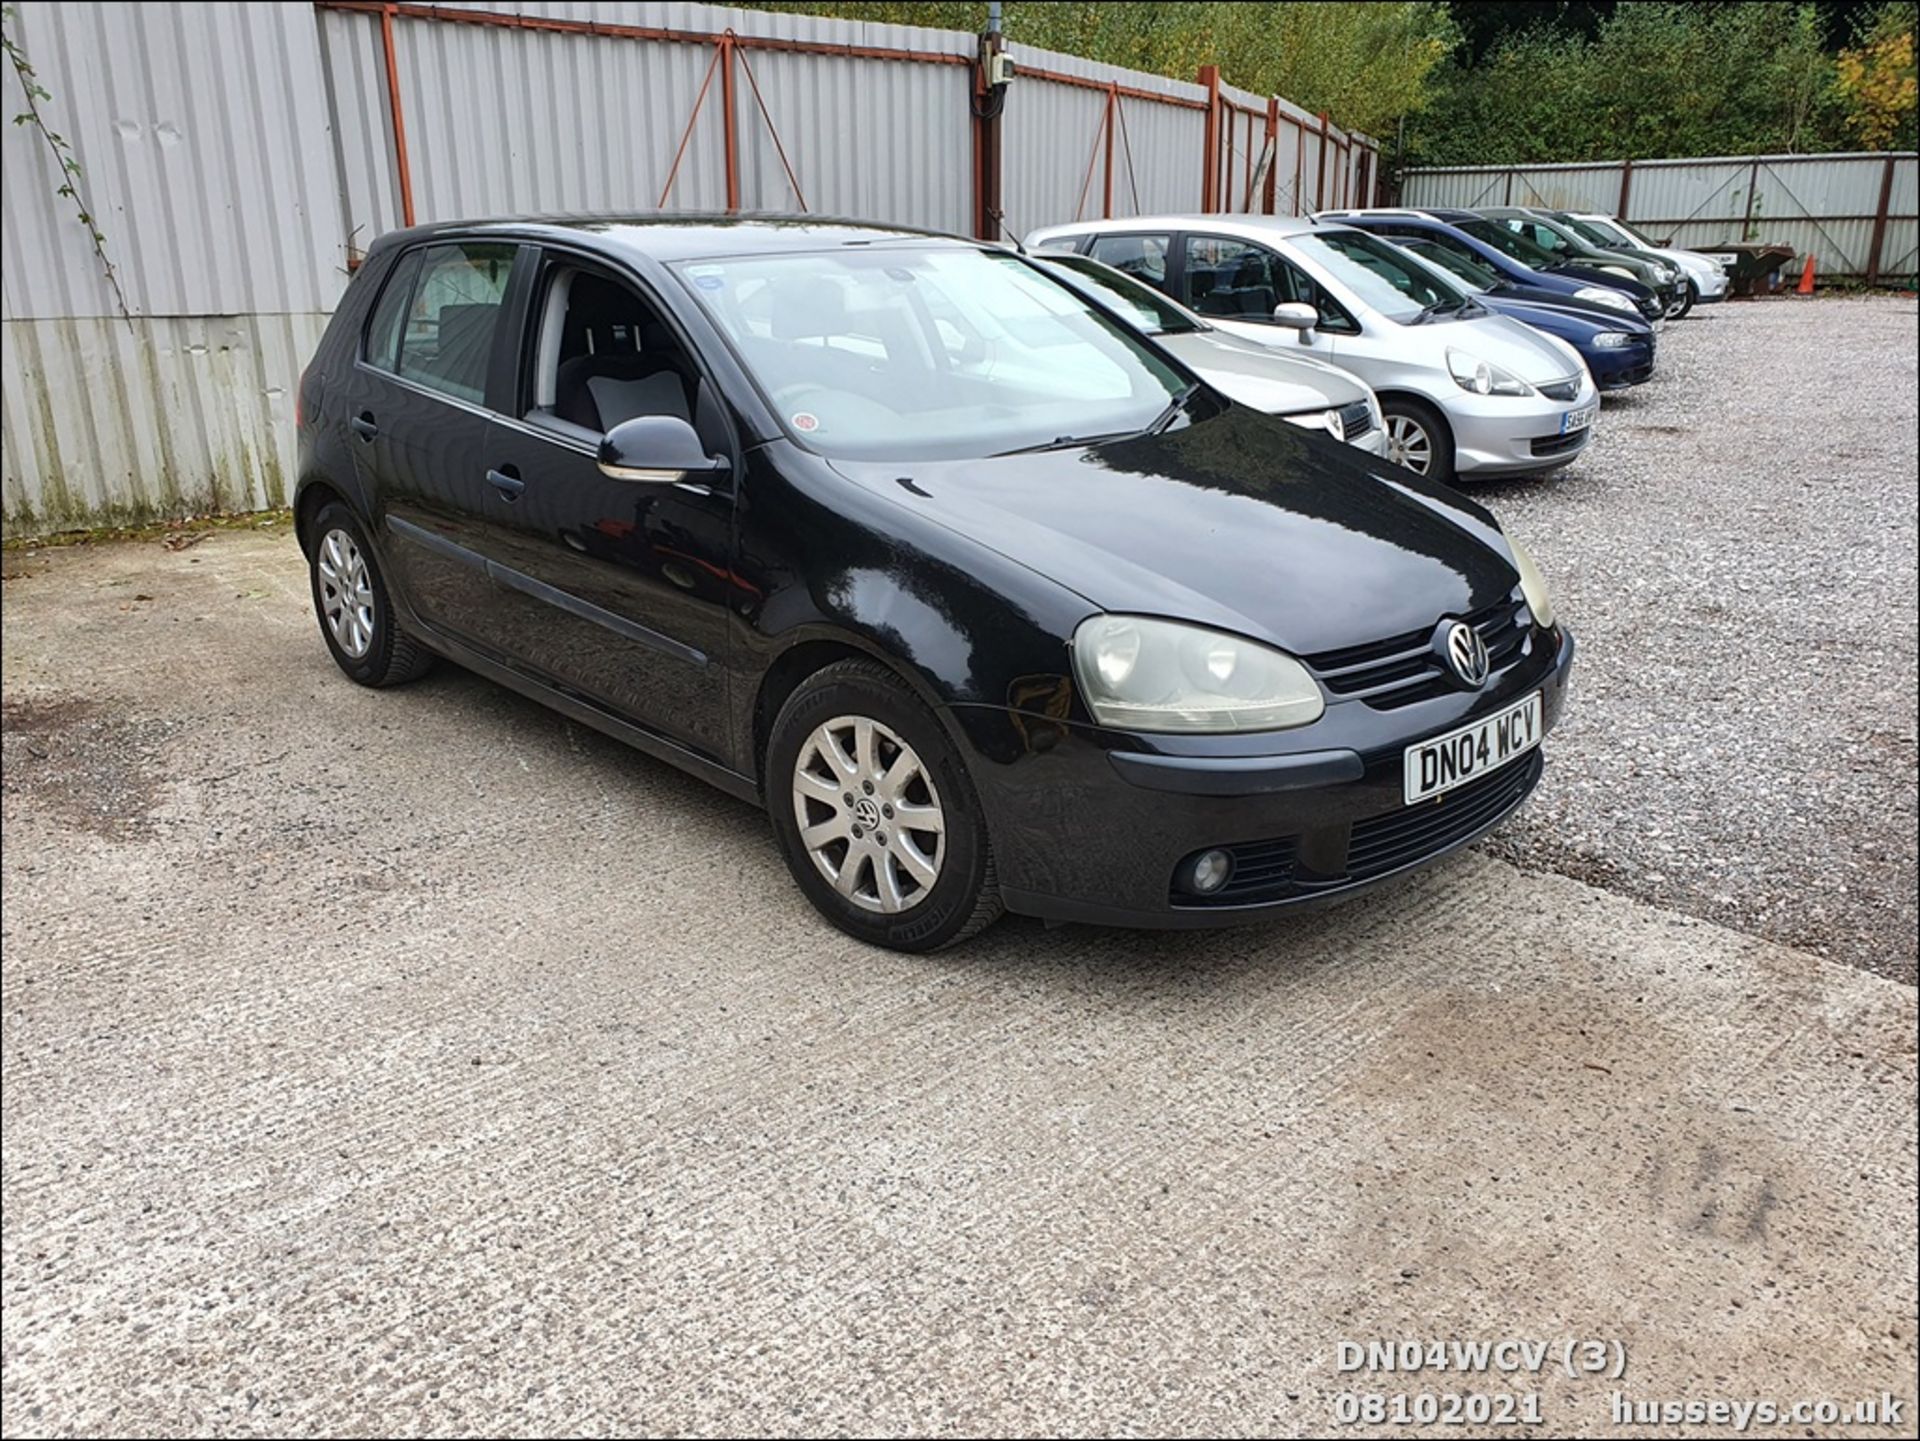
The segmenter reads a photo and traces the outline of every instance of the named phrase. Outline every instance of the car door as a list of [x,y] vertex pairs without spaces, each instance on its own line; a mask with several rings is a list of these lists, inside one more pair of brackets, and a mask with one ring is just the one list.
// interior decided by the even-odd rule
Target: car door
[[355,437],[356,464],[367,493],[374,538],[391,586],[417,619],[462,640],[485,645],[496,610],[476,531],[484,504],[484,447],[491,423],[486,402],[497,360],[496,334],[520,247],[510,242],[454,240],[417,247],[398,258],[372,310],[348,384],[348,418]]
[[[1275,345],[1301,345],[1322,360],[1342,356],[1342,342],[1359,331],[1348,311],[1303,270],[1271,247],[1246,238],[1190,231],[1176,254],[1177,298],[1236,335]],[[1286,303],[1303,303],[1314,307],[1320,321],[1312,331],[1297,331],[1278,325],[1272,316],[1276,306]]]
[[[527,323],[521,327],[512,403],[485,436],[487,492],[480,542],[504,597],[502,645],[517,664],[707,756],[721,757],[726,747],[723,655],[732,582],[732,474],[673,482],[612,479],[598,468],[597,451],[605,427],[591,409],[563,414],[556,406],[561,365],[604,356],[616,379],[589,374],[573,391],[581,405],[621,403],[650,414],[676,386],[686,397],[670,409],[699,424],[714,454],[740,455],[711,380],[653,293],[586,256],[544,248],[531,288]],[[568,304],[585,289],[581,276],[590,275],[602,296],[620,291],[630,308],[589,328]],[[674,364],[637,376],[640,357],[669,351]],[[581,347],[571,362],[562,358],[569,342]]]

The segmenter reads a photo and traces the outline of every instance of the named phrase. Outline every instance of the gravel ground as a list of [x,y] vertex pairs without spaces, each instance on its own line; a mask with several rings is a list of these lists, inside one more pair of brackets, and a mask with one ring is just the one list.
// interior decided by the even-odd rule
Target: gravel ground
[[[1163,935],[1008,922],[941,957],[878,953],[821,923],[788,879],[760,813],[453,666],[385,693],[345,682],[317,636],[300,558],[285,535],[220,534],[182,554],[150,541],[41,555],[6,582],[0,872],[0,1402],[6,1435],[1456,1435],[1461,1427],[1336,1426],[1343,1394],[1465,1391],[1538,1398],[1543,1423],[1514,1434],[1619,1435],[1609,1399],[1900,1396],[1912,1412],[1916,1356],[1915,989],[1567,879],[1465,855],[1359,903],[1247,930]],[[1341,1373],[1342,1340],[1564,1340],[1617,1340],[1627,1378]]]
[[1532,803],[1485,845],[1495,854],[1768,937],[1913,984],[1916,958],[1916,316],[1914,300],[1881,297],[1732,303],[1698,310],[1663,334],[1656,380],[1606,405],[1591,456],[1544,482],[1497,483],[1474,490],[1534,549],[1581,644],[1569,717],[1550,742],[1550,771]]

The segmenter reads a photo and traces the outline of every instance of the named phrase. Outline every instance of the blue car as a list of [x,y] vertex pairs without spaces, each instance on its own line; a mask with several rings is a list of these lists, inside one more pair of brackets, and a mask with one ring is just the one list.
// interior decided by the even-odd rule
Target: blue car
[[[1410,239],[1428,240],[1492,272],[1497,278],[1496,291],[1511,298],[1657,318],[1662,307],[1651,289],[1626,276],[1565,265],[1530,241],[1467,211],[1431,213],[1401,209],[1321,211],[1318,218],[1338,220],[1403,245]],[[1486,232],[1487,239],[1462,227],[1469,223]],[[1456,213],[1463,223],[1452,223]]]
[[1432,239],[1403,237],[1392,242],[1449,277],[1484,307],[1564,340],[1578,350],[1601,392],[1621,390],[1650,380],[1654,369],[1656,342],[1652,326],[1637,316],[1624,312],[1516,298],[1493,272]]

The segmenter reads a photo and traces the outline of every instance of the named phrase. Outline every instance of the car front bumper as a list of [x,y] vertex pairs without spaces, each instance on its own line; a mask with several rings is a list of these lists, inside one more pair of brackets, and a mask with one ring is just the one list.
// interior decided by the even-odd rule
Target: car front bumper
[[1441,404],[1454,436],[1456,470],[1462,477],[1483,478],[1505,474],[1541,473],[1568,464],[1579,456],[1591,442],[1593,426],[1563,436],[1560,429],[1562,415],[1595,403],[1599,392],[1589,380],[1572,402],[1556,401],[1543,396],[1516,397],[1482,396],[1463,391],[1447,396]]
[[[1545,731],[1550,732],[1564,709],[1575,646],[1568,631],[1535,629],[1523,657],[1480,693],[1459,693],[1384,712],[1359,701],[1338,702],[1314,725],[1282,734],[1200,737],[1140,736],[988,706],[957,706],[952,713],[973,744],[973,772],[990,824],[1003,900],[1010,911],[1056,920],[1152,928],[1218,927],[1348,897],[1448,854],[1490,830],[1522,803],[1539,778],[1542,761],[1538,748],[1444,796],[1409,807],[1402,798],[1405,748],[1484,718],[1539,690]],[[1212,847],[1230,850],[1236,875],[1219,897],[1201,901],[1178,893],[1174,877],[1183,860]]]
[[1591,348],[1582,352],[1600,392],[1616,391],[1643,383],[1653,376],[1657,348],[1651,338],[1614,349]]
[[1697,290],[1696,304],[1709,304],[1724,301],[1727,297],[1729,289],[1729,276],[1724,272],[1716,272],[1710,275],[1702,272],[1694,272],[1689,274]]

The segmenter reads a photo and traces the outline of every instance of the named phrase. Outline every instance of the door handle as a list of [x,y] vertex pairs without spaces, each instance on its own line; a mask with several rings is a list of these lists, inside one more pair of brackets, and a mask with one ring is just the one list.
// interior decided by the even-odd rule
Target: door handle
[[364,412],[351,418],[349,422],[351,429],[365,440],[371,440],[379,435],[379,427],[370,412]]
[[514,472],[512,466],[504,469],[490,469],[486,475],[487,481],[499,491],[503,499],[510,501],[517,499],[525,488],[525,483]]

